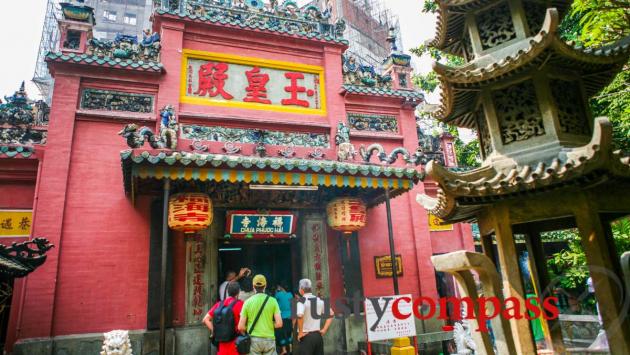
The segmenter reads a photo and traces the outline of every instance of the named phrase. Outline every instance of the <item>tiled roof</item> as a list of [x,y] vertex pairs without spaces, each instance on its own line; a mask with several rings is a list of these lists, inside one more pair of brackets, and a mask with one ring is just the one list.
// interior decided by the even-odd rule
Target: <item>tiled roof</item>
[[160,9],[155,9],[155,13],[161,15],[170,15],[182,18],[225,26],[229,26],[246,29],[256,30],[266,32],[278,33],[293,37],[313,40],[317,40],[347,45],[349,44],[348,40],[319,32],[291,31],[281,26],[268,23],[270,22],[261,23],[254,21],[249,21],[245,18],[231,17],[222,17],[218,16],[214,17],[207,17],[200,16],[186,12],[181,14],[179,11]]
[[[464,29],[465,24],[468,13],[499,2],[499,0],[437,0],[437,12],[436,33],[435,37],[427,42],[428,45],[454,55],[463,56],[463,47],[461,41],[463,37],[467,33]],[[567,0],[553,0],[546,6],[556,8],[564,14],[573,1]]]
[[474,128],[474,107],[478,94],[474,89],[486,86],[491,82],[497,81],[519,73],[528,68],[545,65],[563,68],[567,67],[579,70],[584,81],[587,96],[594,95],[612,80],[618,68],[626,63],[630,54],[630,36],[610,45],[589,49],[579,48],[563,41],[558,35],[559,15],[555,9],[548,9],[542,30],[534,36],[506,48],[507,54],[499,59],[490,56],[478,58],[460,67],[452,67],[434,62],[434,69],[440,81],[441,91],[441,100],[439,109],[432,114],[437,119],[465,127]]
[[[530,165],[515,166],[500,170],[492,166],[488,166],[462,173],[452,172],[432,162],[427,167],[427,175],[432,177],[440,186],[437,197],[433,198],[425,195],[418,195],[418,202],[433,214],[441,218],[460,221],[470,218],[485,204],[503,199],[507,199],[524,193],[550,189],[578,182],[580,178],[592,174],[601,174],[626,179],[630,178],[630,157],[624,157],[620,151],[613,151],[611,144],[612,126],[606,118],[600,118],[595,121],[593,138],[589,144],[561,153],[551,161]],[[593,178],[583,180],[583,183],[597,184],[601,179]],[[464,199],[467,203],[459,205],[459,201]]]
[[48,52],[46,55],[46,62],[59,62],[83,64],[113,68],[151,72],[155,72],[159,73],[163,71],[163,64],[155,62],[134,61],[130,59],[125,59],[106,57],[100,57],[93,55],[68,53],[67,55],[59,52]]
[[343,88],[346,92],[350,93],[370,95],[381,96],[387,96],[396,97],[413,100],[417,100],[417,105],[424,101],[424,96],[421,92],[413,90],[396,90],[387,88],[373,87],[360,85],[356,85],[344,84]]
[[246,156],[172,151],[148,151],[126,150],[121,152],[121,158],[123,162],[127,161],[138,164],[145,163],[152,165],[160,164],[174,166],[180,166],[193,168],[204,167],[242,168],[260,170],[276,170],[321,173],[329,173],[356,176],[410,179],[416,181],[421,180],[424,174],[412,168],[405,168],[371,164],[364,164],[348,163],[329,160],[265,157]]
[[35,153],[35,149],[33,147],[25,146],[12,146],[2,145],[0,148],[0,158],[4,157],[13,158],[29,158]]

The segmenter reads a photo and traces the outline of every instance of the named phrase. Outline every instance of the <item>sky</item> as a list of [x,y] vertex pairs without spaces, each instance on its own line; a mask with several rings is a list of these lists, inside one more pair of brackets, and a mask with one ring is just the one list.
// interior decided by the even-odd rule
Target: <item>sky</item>
[[[11,95],[19,86],[22,81],[26,81],[26,87],[30,97],[35,98],[39,96],[37,88],[30,81],[33,77],[46,6],[46,0],[23,0],[15,1],[3,0],[3,11],[0,11],[0,47],[3,53],[0,57],[0,97]],[[408,50],[421,44],[433,37],[435,30],[435,15],[421,12],[423,0],[383,0],[393,13],[399,16],[404,49]],[[431,70],[431,60],[427,58],[419,59],[414,56],[414,66],[420,73],[425,73]],[[427,95],[428,100],[433,103],[437,103],[434,95]]]

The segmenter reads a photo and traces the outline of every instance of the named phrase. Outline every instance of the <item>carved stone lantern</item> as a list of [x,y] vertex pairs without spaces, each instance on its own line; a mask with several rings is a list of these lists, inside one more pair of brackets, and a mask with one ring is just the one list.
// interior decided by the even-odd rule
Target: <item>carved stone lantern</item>
[[[630,159],[612,148],[612,127],[606,118],[593,119],[586,101],[607,85],[627,61],[630,54],[630,37],[604,47],[584,49],[565,42],[559,36],[559,23],[571,2],[563,0],[548,2],[525,0],[438,0],[438,18],[437,35],[429,44],[436,48],[464,59],[465,65],[454,67],[435,63],[434,68],[441,83],[441,104],[434,117],[445,123],[475,129],[478,133],[483,160],[482,167],[465,173],[451,171],[431,162],[425,170],[439,186],[436,196],[419,195],[418,200],[430,213],[449,223],[475,220],[479,225],[484,253],[490,265],[496,264],[503,279],[503,297],[514,297],[524,304],[525,292],[519,269],[514,233],[523,234],[534,266],[535,284],[542,298],[550,290],[540,232],[578,227],[581,236],[612,353],[630,353],[630,323],[627,319],[619,320],[618,315],[623,313],[624,290],[612,276],[621,277],[618,258],[611,241],[610,221],[630,214]],[[510,327],[495,331],[501,342],[500,353],[530,354],[536,351],[527,319],[511,319]],[[433,259],[438,270],[460,275],[476,265],[463,265],[455,269],[450,267],[461,256],[444,254]],[[560,327],[550,318],[545,342],[557,353],[565,353]],[[477,344],[490,354],[494,352],[484,339]],[[477,293],[469,284],[461,284],[467,294]],[[494,256],[493,239],[499,252]]]

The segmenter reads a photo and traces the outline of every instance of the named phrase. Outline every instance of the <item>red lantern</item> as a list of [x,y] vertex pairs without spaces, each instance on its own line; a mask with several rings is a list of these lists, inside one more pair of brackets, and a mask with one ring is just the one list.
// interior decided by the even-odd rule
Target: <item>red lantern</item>
[[169,200],[168,223],[169,227],[174,230],[186,233],[194,233],[208,228],[212,222],[213,218],[212,202],[206,194],[198,193],[182,193],[173,195]]
[[342,197],[333,200],[326,206],[328,226],[335,230],[341,231],[345,234],[349,234],[362,228],[366,225],[367,208],[364,202],[360,198],[348,197]]

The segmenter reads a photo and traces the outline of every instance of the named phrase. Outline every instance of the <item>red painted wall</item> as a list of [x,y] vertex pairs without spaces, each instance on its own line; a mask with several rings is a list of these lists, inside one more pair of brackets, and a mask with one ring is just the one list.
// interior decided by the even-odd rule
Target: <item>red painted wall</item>
[[110,331],[113,325],[125,329],[141,329],[146,327],[146,308],[148,284],[149,198],[138,198],[135,208],[124,194],[119,152],[126,148],[121,140],[112,139],[120,129],[120,123],[77,121],[70,165],[66,203],[66,211],[63,223],[63,249],[60,254],[53,335],[80,333],[88,329],[94,332]]
[[33,204],[35,192],[35,184],[32,182],[13,182],[0,181],[0,209],[29,209],[33,208]]
[[[129,114],[119,113],[95,115],[77,111],[80,88],[87,86],[156,93],[156,110],[168,104],[173,105],[182,123],[189,122],[282,130],[330,132],[332,147],[326,151],[326,159],[335,159],[334,139],[337,123],[346,119],[346,112],[379,113],[398,116],[400,132],[392,137],[352,133],[352,141],[358,149],[361,144],[381,143],[387,151],[402,145],[412,153],[417,145],[415,116],[412,107],[401,107],[401,99],[342,95],[341,55],[344,46],[307,41],[205,25],[201,26],[162,19],[156,23],[162,38],[161,60],[166,71],[162,76],[68,65],[52,67],[55,83],[46,153],[41,165],[37,191],[34,184],[26,182],[9,187],[0,184],[0,206],[31,206],[35,193],[38,203],[34,226],[34,235],[47,237],[56,247],[48,253],[48,261],[27,278],[14,301],[11,323],[15,325],[9,340],[70,334],[102,332],[114,329],[144,329],[146,324],[149,236],[149,197],[139,197],[134,205],[124,193],[119,152],[128,148],[117,133],[123,125],[132,121],[151,126],[157,114]],[[298,115],[286,113],[179,104],[182,49],[192,49],[325,66],[327,105],[327,115]],[[469,250],[473,242],[462,242],[470,230],[460,226],[452,233],[429,235],[426,213],[415,201],[416,194],[425,192],[421,183],[408,193],[391,200],[397,254],[402,254],[404,274],[400,279],[400,292],[429,296],[436,296],[435,278],[430,256],[436,253],[465,247]],[[384,204],[368,213],[368,227],[359,232],[363,285],[367,296],[393,294],[391,279],[375,279],[374,256],[389,255],[387,227]],[[185,249],[183,238],[176,238],[174,254],[173,297],[173,316],[175,325],[184,325]],[[335,233],[328,232],[331,297],[336,298],[343,294],[343,284],[338,243]],[[189,150],[190,141],[180,140],[178,149]],[[211,144],[211,152],[218,153],[222,144]],[[248,155],[253,146],[243,145],[243,152]],[[307,148],[297,148],[298,156],[304,156]],[[272,147],[269,155],[276,155],[277,147]]]

